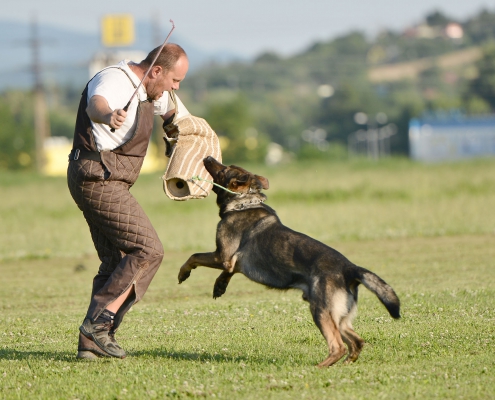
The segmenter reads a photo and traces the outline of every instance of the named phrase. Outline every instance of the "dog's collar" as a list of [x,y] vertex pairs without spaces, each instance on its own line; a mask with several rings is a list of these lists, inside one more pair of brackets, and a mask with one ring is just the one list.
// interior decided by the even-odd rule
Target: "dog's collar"
[[265,198],[250,196],[250,198],[245,199],[241,198],[239,199],[235,199],[226,206],[224,212],[236,211],[240,211],[253,208],[261,208]]

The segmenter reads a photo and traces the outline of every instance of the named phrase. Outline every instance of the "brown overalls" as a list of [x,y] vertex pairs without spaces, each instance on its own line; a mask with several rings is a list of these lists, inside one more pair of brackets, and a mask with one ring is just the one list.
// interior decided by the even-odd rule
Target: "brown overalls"
[[113,330],[117,329],[124,315],[132,305],[143,297],[163,258],[163,247],[154,228],[141,207],[129,191],[138,177],[152,132],[154,115],[152,102],[143,101],[138,104],[135,134],[121,146],[110,151],[98,152],[94,139],[90,120],[86,112],[88,86],[86,85],[79,105],[74,136],[73,149],[69,156],[68,177],[68,185],[71,195],[87,221],[93,241],[101,263],[97,274],[94,278],[90,305],[86,317],[94,322],[104,309],[134,284],[134,293],[128,297],[115,316]]

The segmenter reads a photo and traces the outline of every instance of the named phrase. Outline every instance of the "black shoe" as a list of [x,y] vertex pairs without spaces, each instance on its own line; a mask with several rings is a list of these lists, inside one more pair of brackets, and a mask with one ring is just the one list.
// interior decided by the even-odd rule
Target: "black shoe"
[[123,350],[122,348],[117,342],[115,338],[115,333],[117,332],[111,329],[109,332],[109,338],[112,343],[118,348]]
[[94,360],[103,357],[111,357],[110,355],[99,348],[92,339],[88,338],[81,333],[79,333],[78,352],[76,358],[81,359]]
[[101,350],[108,355],[117,358],[125,358],[127,353],[119,346],[114,337],[114,335],[110,335],[110,331],[113,325],[113,321],[103,321],[102,323],[100,318],[98,318],[96,323],[92,323],[90,319],[86,318],[80,327],[80,331],[87,339],[91,339],[98,347]]

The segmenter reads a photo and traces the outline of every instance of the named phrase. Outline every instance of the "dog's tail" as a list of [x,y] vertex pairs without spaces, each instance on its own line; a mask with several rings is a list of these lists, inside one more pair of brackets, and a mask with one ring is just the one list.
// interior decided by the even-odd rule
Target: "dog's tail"
[[377,275],[367,269],[356,266],[358,278],[357,280],[376,295],[386,308],[392,317],[396,319],[400,319],[400,300],[390,285],[389,285]]

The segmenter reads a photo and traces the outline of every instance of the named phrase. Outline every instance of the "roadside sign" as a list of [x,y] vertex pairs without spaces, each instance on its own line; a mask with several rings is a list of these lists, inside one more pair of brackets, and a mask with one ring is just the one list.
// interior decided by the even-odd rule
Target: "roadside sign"
[[125,46],[131,45],[135,41],[134,23],[133,16],[129,14],[116,14],[112,15],[107,15],[102,18],[101,28],[103,45],[108,47]]

